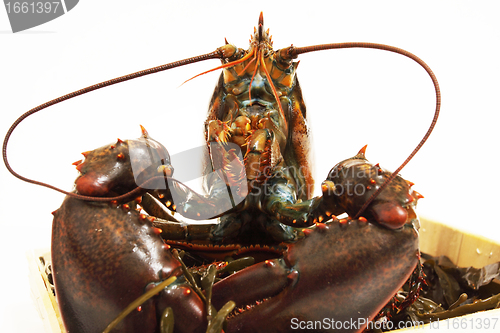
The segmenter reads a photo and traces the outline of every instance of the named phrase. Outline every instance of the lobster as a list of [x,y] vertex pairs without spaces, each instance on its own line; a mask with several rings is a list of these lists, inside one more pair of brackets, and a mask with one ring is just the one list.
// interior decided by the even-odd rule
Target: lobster
[[[362,331],[418,267],[418,219],[414,209],[421,195],[412,189],[412,183],[401,178],[398,173],[410,161],[431,133],[439,114],[440,100],[439,86],[430,68],[420,59],[407,51],[381,44],[359,43],[327,44],[302,48],[290,47],[275,51],[261,14],[248,51],[227,43],[213,52],[109,80],[66,95],[28,111],[11,126],[4,141],[3,152],[4,162],[11,173],[22,180],[54,189],[67,195],[61,207],[53,213],[52,258],[56,295],[66,329],[71,332],[101,332],[125,309],[127,313],[116,328],[123,332],[149,331],[216,332],[290,331],[314,324],[315,331],[328,331],[340,323],[345,331]],[[223,70],[211,101],[205,128],[208,155],[205,172],[207,193],[200,195],[175,178],[167,149],[142,128],[142,136],[135,140],[122,140],[83,154],[85,159],[74,163],[80,174],[71,193],[17,174],[7,161],[7,143],[12,132],[23,119],[49,106],[84,93],[130,79],[208,59],[221,59],[222,65],[211,70]],[[321,185],[322,196],[311,198],[313,189],[306,111],[296,73],[298,63],[293,61],[300,53],[344,47],[368,47],[400,53],[418,62],[430,75],[436,91],[436,112],[428,131],[420,143],[400,167],[392,173],[366,160],[366,145],[354,156],[335,165]],[[239,262],[251,254],[259,262],[229,270],[233,260]],[[201,226],[185,223],[186,219],[198,220],[217,219],[216,223]],[[134,301],[149,292],[155,292],[137,306]],[[349,218],[336,218],[346,212]]]

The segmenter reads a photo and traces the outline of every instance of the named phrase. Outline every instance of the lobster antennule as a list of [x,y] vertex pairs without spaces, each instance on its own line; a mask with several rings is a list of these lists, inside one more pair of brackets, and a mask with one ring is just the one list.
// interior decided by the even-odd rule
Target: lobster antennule
[[[253,50],[247,54],[242,58],[238,60],[221,65],[196,75],[183,82],[180,86],[181,86],[190,81],[198,77],[209,73],[217,70],[226,68],[234,66],[245,61],[254,55],[254,54]],[[219,50],[222,54],[224,52],[223,48],[219,48],[218,52]]]
[[[280,115],[281,115],[282,119],[286,119],[277,91],[272,79],[271,75],[270,75],[268,70],[266,67],[263,55],[261,51],[261,64],[264,70],[264,72],[268,80],[270,86],[272,90],[273,96],[275,97]],[[250,94],[250,89],[249,92]]]

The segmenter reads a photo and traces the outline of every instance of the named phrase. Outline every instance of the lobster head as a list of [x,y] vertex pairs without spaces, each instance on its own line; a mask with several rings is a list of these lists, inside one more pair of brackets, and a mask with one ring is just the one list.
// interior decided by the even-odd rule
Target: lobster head
[[166,188],[166,182],[163,176],[172,176],[173,168],[170,163],[170,156],[165,147],[155,140],[150,138],[146,130],[141,126],[142,136],[137,139],[123,141],[119,139],[114,143],[83,153],[85,159],[73,163],[81,174],[75,181],[75,189],[80,194],[88,196],[115,196],[124,194],[138,187],[146,184],[148,188]]
[[[344,160],[332,168],[326,180],[333,182],[335,189],[332,194],[337,200],[340,206],[351,216],[356,216],[365,202],[374,194],[391,175],[392,173],[380,167],[379,164],[371,164],[365,157],[366,145],[354,157]],[[379,193],[362,213],[364,217],[371,219],[388,228],[393,229],[397,229],[402,227],[406,223],[416,219],[416,214],[414,209],[418,200],[424,196],[412,189],[413,183],[404,179],[398,175]]]
[[[217,48],[223,65],[206,72],[223,68],[223,77],[226,93],[237,97],[234,102],[238,104],[238,109],[242,109],[259,104],[268,110],[276,110],[279,119],[274,126],[286,128],[287,109],[292,102],[286,99],[281,101],[281,97],[289,96],[296,84],[296,69],[299,62],[293,62],[293,57],[289,56],[289,48],[275,51],[273,47],[272,37],[269,33],[269,29],[264,29],[263,15],[261,11],[258,24],[251,36],[250,43],[248,50],[244,50],[226,42],[224,46]],[[240,95],[249,97],[243,99],[239,98]],[[285,121],[285,125],[280,124]]]

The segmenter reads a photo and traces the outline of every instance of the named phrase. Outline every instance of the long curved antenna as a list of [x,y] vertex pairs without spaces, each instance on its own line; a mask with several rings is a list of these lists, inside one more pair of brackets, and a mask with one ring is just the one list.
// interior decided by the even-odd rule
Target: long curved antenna
[[292,46],[285,50],[285,56],[287,56],[291,59],[295,58],[300,54],[309,52],[333,49],[352,48],[367,48],[385,50],[403,55],[415,61],[425,69],[432,81],[435,89],[436,99],[436,106],[434,116],[430,125],[426,133],[419,143],[398,169],[396,169],[384,183],[371,195],[358,212],[354,218],[360,217],[361,215],[368,206],[385,188],[399,173],[416,154],[424,144],[433,130],[437,121],[439,115],[441,103],[441,95],[437,79],[431,69],[425,62],[415,55],[403,49],[383,44],[359,42],[349,42],[345,43],[338,43],[317,45],[298,48]]
[[13,170],[8,161],[7,154],[7,148],[8,142],[15,128],[25,119],[31,115],[40,111],[50,106],[89,92],[119,83],[147,75],[194,63],[211,59],[220,59],[221,55],[218,50],[213,52],[162,65],[133,73],[98,83],[62,96],[40,105],[28,111],[19,117],[11,126],[7,132],[3,143],[2,154],[5,165],[11,174],[20,179],[29,183],[46,187],[76,198],[89,201],[97,201],[104,202],[123,199],[139,191],[138,189],[132,191],[121,196],[113,197],[96,197],[80,195],[75,193],[65,191],[54,186],[24,177]]

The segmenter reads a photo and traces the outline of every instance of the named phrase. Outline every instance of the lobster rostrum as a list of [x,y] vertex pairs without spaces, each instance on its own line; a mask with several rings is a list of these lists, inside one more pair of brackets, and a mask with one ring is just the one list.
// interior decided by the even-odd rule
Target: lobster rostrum
[[[67,195],[61,207],[54,212],[52,254],[55,288],[63,321],[69,332],[101,332],[124,310],[130,312],[115,329],[123,332],[150,331],[200,332],[211,331],[240,332],[284,332],[309,327],[309,323],[321,323],[314,331],[326,331],[335,328],[330,320],[359,323],[348,327],[344,331],[361,331],[391,299],[411,275],[418,263],[418,220],[414,208],[421,195],[412,189],[412,183],[401,178],[398,173],[418,151],[432,131],[439,112],[440,96],[438,84],[430,68],[412,53],[382,44],[358,43],[328,44],[299,48],[293,46],[275,51],[261,14],[247,51],[227,43],[214,52],[153,68],[94,85],[61,97],[28,111],[11,126],[4,141],[3,156],[8,170],[22,180],[55,189]],[[19,175],[8,165],[7,144],[11,133],[24,118],[49,106],[90,91],[137,77],[204,60],[217,58],[222,60],[222,73],[212,98],[205,126],[208,155],[205,169],[207,194],[199,194],[175,179],[169,155],[163,145],[152,139],[143,127],[140,139],[123,140],[83,154],[86,159],[74,163],[81,174],[75,182],[75,190],[69,193]],[[312,198],[313,184],[305,107],[296,73],[298,63],[293,61],[300,53],[346,47],[368,47],[400,53],[418,62],[431,75],[436,91],[436,113],[429,129],[419,145],[393,174],[367,161],[364,147],[354,156],[334,166],[321,186],[322,196]],[[188,220],[215,219],[213,224],[191,225]],[[165,288],[162,282],[174,277],[176,281]],[[135,305],[149,291],[155,295]],[[244,257],[251,254],[258,263]],[[336,218],[346,212],[349,218]]]

